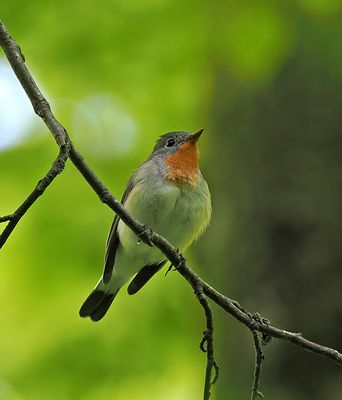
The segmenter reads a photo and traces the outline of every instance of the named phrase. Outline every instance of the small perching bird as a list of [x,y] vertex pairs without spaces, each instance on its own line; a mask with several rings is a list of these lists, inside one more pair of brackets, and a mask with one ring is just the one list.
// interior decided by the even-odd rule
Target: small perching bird
[[[199,169],[199,151],[197,143],[204,129],[193,134],[182,132],[172,132],[165,134],[160,137],[149,158],[137,168],[129,180],[121,200],[128,212],[140,222],[150,227],[154,231],[165,237],[170,243],[183,252],[202,234],[209,224],[211,216],[211,201],[209,189]],[[125,284],[135,275],[127,289],[129,294],[134,294],[144,286],[163,266],[166,262],[165,255],[157,248],[144,245],[119,217],[115,216],[107,241],[104,270],[102,277],[95,288],[84,302],[79,313],[81,317],[89,317],[94,321],[98,321],[103,318],[121,287]]]

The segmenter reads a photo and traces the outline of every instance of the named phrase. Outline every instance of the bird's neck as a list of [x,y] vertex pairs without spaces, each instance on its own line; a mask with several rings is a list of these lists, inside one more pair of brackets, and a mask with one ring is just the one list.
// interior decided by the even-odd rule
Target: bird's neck
[[188,143],[184,143],[175,153],[165,158],[166,165],[168,166],[168,171],[165,177],[178,185],[186,183],[192,186],[196,186],[198,184],[200,176],[199,165],[199,150],[197,144]]

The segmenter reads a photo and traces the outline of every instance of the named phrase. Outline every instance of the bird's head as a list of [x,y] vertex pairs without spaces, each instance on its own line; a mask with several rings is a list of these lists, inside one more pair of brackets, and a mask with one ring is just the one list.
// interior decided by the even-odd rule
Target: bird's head
[[163,160],[168,169],[167,178],[177,183],[177,184],[185,182],[194,185],[197,183],[199,174],[199,154],[198,141],[204,129],[202,129],[193,134],[185,132],[170,132],[161,136],[158,140],[152,154]]

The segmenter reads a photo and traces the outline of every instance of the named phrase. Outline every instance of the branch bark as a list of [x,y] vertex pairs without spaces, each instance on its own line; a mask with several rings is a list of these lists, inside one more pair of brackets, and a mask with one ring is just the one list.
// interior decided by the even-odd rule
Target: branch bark
[[260,382],[261,370],[261,366],[263,358],[263,354],[261,346],[261,340],[257,331],[252,331],[253,340],[254,344],[255,352],[255,362],[254,377],[252,389],[251,400],[255,400],[262,399],[264,398],[263,394],[259,391]]
[[[219,374],[219,367],[215,360],[214,355],[214,341],[213,337],[214,327],[213,317],[211,308],[204,293],[203,287],[200,282],[196,279],[191,279],[189,282],[193,289],[194,293],[202,307],[205,315],[206,321],[206,330],[204,331],[202,340],[200,344],[200,349],[207,354],[207,358],[206,371],[205,375],[204,396],[204,400],[209,400],[211,393],[211,388],[213,384],[217,381]],[[184,258],[182,264],[176,269],[183,268],[187,269]],[[212,375],[214,370],[214,377]]]
[[[149,245],[154,245],[168,258],[172,265],[177,266],[177,270],[188,282],[192,287],[205,313],[207,325],[206,335],[202,341],[202,348],[206,342],[207,359],[206,380],[204,399],[209,399],[212,381],[211,376],[214,367],[216,377],[218,370],[213,354],[213,322],[211,310],[206,298],[208,297],[251,331],[255,340],[258,331],[266,336],[284,340],[328,359],[342,366],[342,354],[336,350],[308,340],[300,333],[291,332],[269,325],[268,321],[257,314],[252,314],[248,312],[235,301],[230,299],[219,292],[203,280],[186,264],[182,255],[166,239],[142,224],[127,212],[121,203],[113,196],[102,182],[95,174],[75,148],[65,129],[55,118],[47,101],[42,94],[25,64],[25,60],[18,45],[9,34],[2,22],[0,20],[0,43],[16,75],[23,87],[32,104],[34,111],[42,118],[52,134],[63,155],[58,162],[65,160],[69,157],[73,163],[103,203],[110,207],[129,227],[143,241]],[[18,210],[11,215],[0,218],[0,222],[9,221],[9,225],[20,215],[14,226],[8,229],[6,240],[21,217],[29,209],[36,199],[37,187]],[[260,362],[256,360],[257,376],[256,390],[258,391],[258,384],[260,377]],[[256,357],[260,357],[258,345],[255,341]],[[52,182],[54,176],[46,185],[43,190]],[[41,193],[38,188],[38,197]],[[43,180],[50,174],[48,173]],[[62,167],[58,173],[62,171]]]

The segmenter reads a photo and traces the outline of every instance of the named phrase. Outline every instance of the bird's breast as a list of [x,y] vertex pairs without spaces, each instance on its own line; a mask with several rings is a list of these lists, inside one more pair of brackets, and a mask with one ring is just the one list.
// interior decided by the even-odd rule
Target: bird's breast
[[165,162],[168,167],[168,171],[165,177],[170,180],[178,186],[185,184],[195,187],[199,183],[200,175],[198,160],[199,156],[199,150],[197,144],[191,142],[187,142],[182,144],[178,150],[170,156],[166,157]]
[[[142,223],[148,225],[156,232],[162,235],[173,245],[183,250],[189,246],[193,240],[197,238],[209,223],[211,212],[211,207],[210,196],[207,185],[203,178],[200,175],[200,182],[195,186],[187,184],[180,185],[161,177],[157,179],[150,176],[148,179],[142,180],[137,183],[126,201],[125,206],[130,213]],[[139,245],[136,237],[121,220],[118,226],[120,241],[125,251],[140,257],[150,256],[155,252],[159,252],[159,249],[152,249],[147,246]]]

